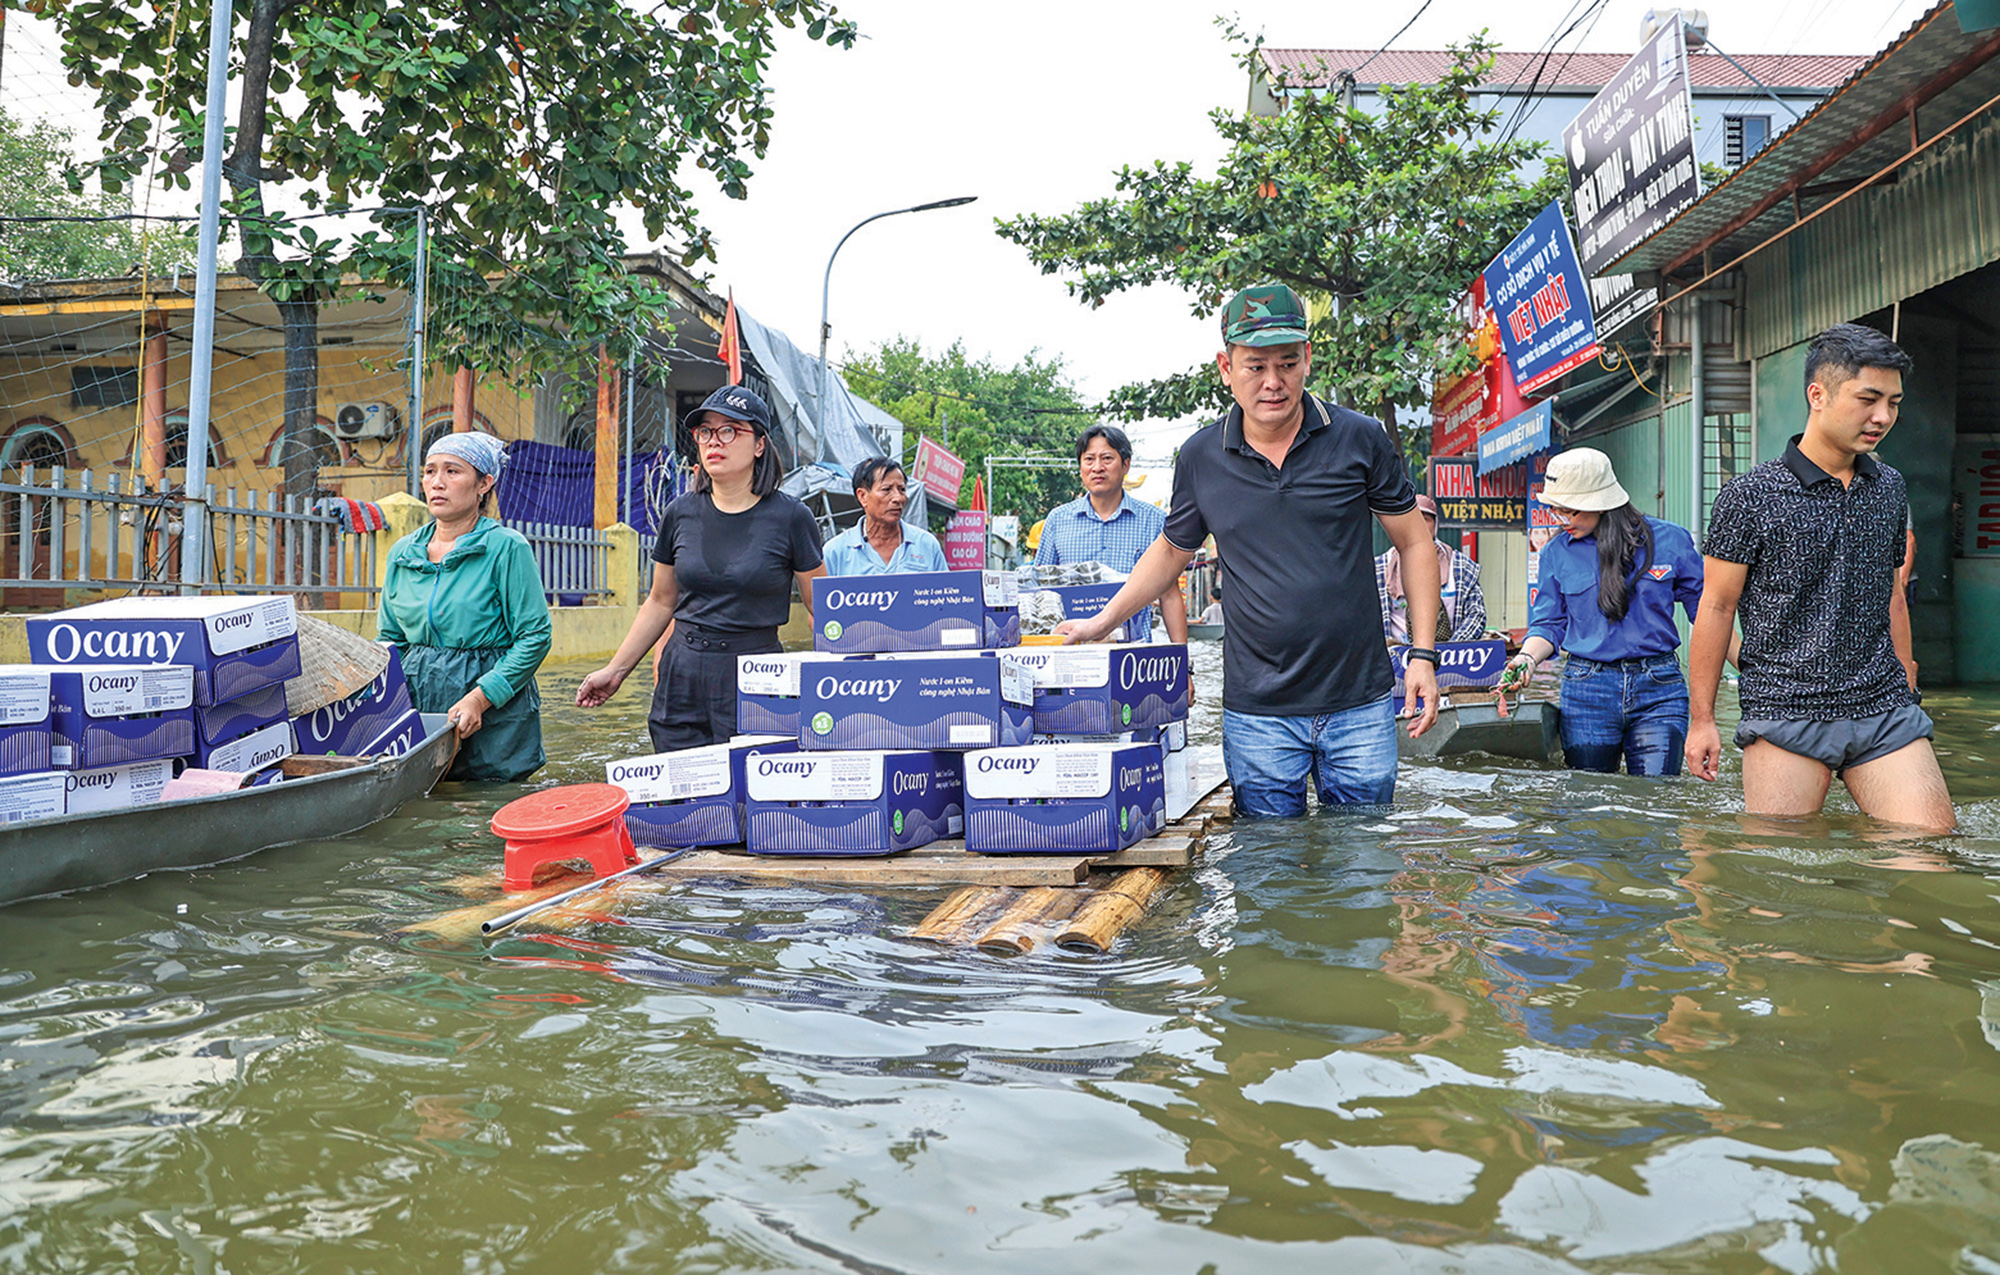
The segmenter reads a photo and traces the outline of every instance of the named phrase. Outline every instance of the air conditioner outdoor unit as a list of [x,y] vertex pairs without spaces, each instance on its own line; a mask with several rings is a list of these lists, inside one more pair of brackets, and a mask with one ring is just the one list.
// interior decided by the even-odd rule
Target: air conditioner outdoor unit
[[345,441],[368,439],[387,439],[395,437],[400,428],[400,415],[393,405],[382,402],[351,402],[338,406],[333,423],[333,433],[337,439]]

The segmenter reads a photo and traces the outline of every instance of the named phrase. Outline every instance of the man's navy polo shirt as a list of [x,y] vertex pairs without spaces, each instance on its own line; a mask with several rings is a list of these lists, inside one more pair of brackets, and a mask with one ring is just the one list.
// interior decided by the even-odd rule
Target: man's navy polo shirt
[[1393,689],[1393,672],[1382,637],[1380,604],[1375,591],[1371,516],[1407,513],[1415,508],[1416,494],[1395,443],[1378,421],[1305,395],[1303,422],[1280,469],[1244,441],[1242,409],[1196,432],[1180,449],[1164,536],[1175,547],[1194,552],[1210,534],[1215,537],[1225,583],[1222,599],[1226,623],[1224,708],[1261,716],[1308,716],[1344,711],[1380,699]]

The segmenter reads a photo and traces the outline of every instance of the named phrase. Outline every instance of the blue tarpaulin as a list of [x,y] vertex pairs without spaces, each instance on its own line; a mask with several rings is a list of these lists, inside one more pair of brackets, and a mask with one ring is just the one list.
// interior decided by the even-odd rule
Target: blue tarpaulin
[[[517,441],[510,443],[496,494],[501,519],[509,524],[533,522],[584,527],[594,525],[595,453],[541,443]],[[664,456],[657,452],[620,460],[621,476],[625,485],[620,504],[625,522],[650,539],[658,525],[645,492]]]

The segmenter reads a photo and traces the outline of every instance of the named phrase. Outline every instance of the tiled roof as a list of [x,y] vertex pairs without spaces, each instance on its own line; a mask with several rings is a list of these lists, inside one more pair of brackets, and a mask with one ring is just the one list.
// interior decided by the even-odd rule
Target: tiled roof
[[[1323,87],[1332,73],[1367,63],[1357,77],[1357,85],[1434,83],[1451,64],[1451,53],[1441,50],[1386,51],[1341,49],[1267,48],[1261,52],[1270,76],[1288,87]],[[1765,85],[1773,89],[1828,90],[1846,80],[1868,60],[1865,55],[1813,55],[1735,54],[1731,55]],[[1575,87],[1594,91],[1608,82],[1632,56],[1626,53],[1563,53],[1549,56],[1536,91]],[[1694,87],[1755,88],[1751,81],[1719,55],[1696,51],[1688,58],[1690,79]],[[1535,78],[1539,53],[1496,52],[1495,64],[1486,81],[1491,88],[1517,82],[1522,90]]]

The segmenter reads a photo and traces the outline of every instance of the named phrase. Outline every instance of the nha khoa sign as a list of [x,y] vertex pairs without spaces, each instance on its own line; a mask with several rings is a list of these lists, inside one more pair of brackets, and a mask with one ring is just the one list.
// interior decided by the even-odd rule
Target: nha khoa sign
[[1552,202],[1486,268],[1484,276],[1488,301],[1497,319],[1502,348],[1521,394],[1532,394],[1597,355],[1599,346],[1585,280],[1559,202]]
[[1427,470],[1429,493],[1439,506],[1441,528],[1469,530],[1519,531],[1526,517],[1526,470],[1518,463],[1483,474],[1478,473],[1475,456],[1430,456]]
[[1544,400],[1481,435],[1478,444],[1478,468],[1482,474],[1525,459],[1548,448],[1551,440],[1553,400]]

